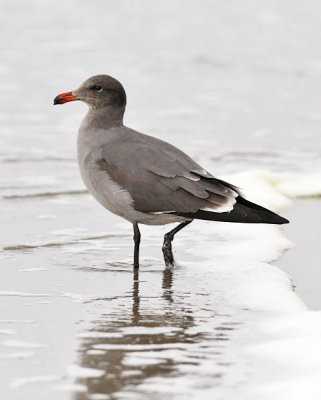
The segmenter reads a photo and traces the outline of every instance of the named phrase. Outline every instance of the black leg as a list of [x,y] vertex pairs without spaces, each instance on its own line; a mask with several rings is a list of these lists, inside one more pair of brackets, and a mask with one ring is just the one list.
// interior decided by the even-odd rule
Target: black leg
[[140,233],[137,222],[136,224],[135,222],[133,225],[134,232],[134,236],[133,237],[135,245],[134,248],[134,268],[137,269],[139,268],[139,249],[141,236]]
[[163,249],[163,254],[166,267],[167,266],[173,266],[174,264],[174,259],[172,251],[172,242],[174,238],[174,235],[186,226],[192,222],[192,219],[191,221],[187,221],[180,224],[175,228],[169,232],[164,235],[164,239],[163,246],[162,251]]

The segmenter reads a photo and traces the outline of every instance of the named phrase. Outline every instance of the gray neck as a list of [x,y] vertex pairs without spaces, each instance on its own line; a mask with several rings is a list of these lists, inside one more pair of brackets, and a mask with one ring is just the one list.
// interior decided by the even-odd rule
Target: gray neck
[[89,129],[107,129],[109,128],[123,126],[123,117],[125,109],[124,107],[114,107],[108,106],[110,107],[98,108],[90,108],[87,114],[82,123],[82,128]]

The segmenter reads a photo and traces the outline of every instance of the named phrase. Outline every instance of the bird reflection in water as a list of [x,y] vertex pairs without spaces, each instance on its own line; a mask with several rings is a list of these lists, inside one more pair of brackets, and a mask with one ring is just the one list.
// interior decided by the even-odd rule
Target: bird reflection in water
[[140,304],[139,291],[139,269],[135,268],[133,271],[133,292],[132,290],[133,298],[133,307],[132,320],[133,326],[137,326],[139,323],[139,308]]
[[[77,378],[77,383],[87,386],[87,393],[74,393],[74,400],[87,400],[90,394],[98,393],[111,395],[123,389],[128,385],[138,385],[147,378],[157,375],[167,375],[172,373],[175,367],[172,361],[165,358],[156,360],[153,364],[150,358],[148,363],[135,366],[124,362],[128,355],[134,351],[136,353],[138,348],[142,356],[155,345],[153,351],[160,352],[166,348],[166,344],[172,345],[176,343],[181,344],[188,338],[184,336],[184,331],[193,326],[194,322],[189,309],[184,310],[181,305],[179,314],[173,305],[174,303],[172,290],[173,280],[173,270],[171,267],[163,269],[162,288],[162,297],[165,301],[165,306],[161,309],[152,310],[146,306],[141,311],[139,287],[139,270],[134,270],[133,275],[132,298],[132,315],[121,315],[122,318],[110,320],[110,315],[106,316],[106,322],[100,320],[93,330],[99,333],[118,333],[115,337],[103,338],[98,336],[83,339],[80,351],[80,367],[100,369],[105,371],[105,375],[99,378]],[[170,335],[162,332],[158,334],[122,334],[121,330],[128,327],[147,328],[169,328]],[[105,351],[97,350],[97,345],[110,344],[118,347]],[[170,330],[174,326],[176,330]]]
[[173,301],[172,284],[173,286],[173,267],[169,266],[163,270],[163,275],[162,286],[163,292],[162,297],[170,303],[174,302]]
[[[147,378],[172,376],[178,372],[181,364],[197,368],[203,347],[206,347],[206,353],[209,345],[201,346],[202,341],[206,343],[207,335],[199,332],[190,333],[190,329],[196,325],[190,304],[185,304],[185,298],[177,297],[173,291],[174,273],[175,269],[168,267],[162,271],[162,293],[161,298],[165,301],[158,303],[159,307],[150,307],[148,301],[141,302],[139,273],[138,269],[133,271],[132,302],[131,313],[129,308],[125,307],[126,311],[120,314],[119,309],[115,310],[115,314],[103,315],[98,322],[93,322],[93,332],[99,334],[84,338],[79,351],[80,367],[103,370],[105,374],[98,378],[77,378],[77,383],[87,386],[87,392],[79,392],[74,394],[74,400],[89,400],[91,394],[103,394],[108,395],[107,399],[113,399],[117,392],[129,389],[133,392],[135,387],[143,383]],[[217,334],[217,340],[227,340],[225,331],[235,329],[224,325]],[[221,379],[221,374],[214,374],[212,379]],[[152,334],[147,330],[152,328],[160,331]],[[201,345],[198,349],[193,345],[197,343]],[[216,355],[220,354],[216,348]]]

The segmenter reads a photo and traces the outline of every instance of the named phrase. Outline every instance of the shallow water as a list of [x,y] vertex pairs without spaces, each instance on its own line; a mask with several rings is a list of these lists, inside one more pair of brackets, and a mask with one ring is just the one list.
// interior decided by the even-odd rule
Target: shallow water
[[[82,0],[62,3],[35,0],[24,4],[18,1],[2,1],[1,23],[2,29],[0,79],[1,83],[0,140],[1,277],[0,286],[0,394],[3,399],[95,400],[112,399],[232,399],[280,399],[320,398],[321,321],[319,312],[308,310],[304,302],[313,309],[320,309],[317,251],[319,201],[291,204],[290,197],[320,195],[320,131],[321,61],[319,51],[320,25],[314,2],[287,1],[240,2],[184,1],[149,3],[96,1],[94,5]],[[101,208],[86,192],[79,176],[75,153],[76,131],[87,107],[79,102],[55,108],[51,104],[56,94],[74,89],[87,77],[97,73],[107,73],[118,78],[126,88],[128,100],[125,122],[128,126],[162,138],[182,148],[215,174],[241,186],[250,199],[282,211],[293,223],[283,231],[270,226],[241,226],[195,222],[178,234],[174,244],[177,267],[164,269],[161,252],[162,235],[172,227],[142,227],[141,269],[139,275],[132,272],[132,232],[129,224]],[[291,279],[273,264],[289,272],[303,301],[292,290]]]

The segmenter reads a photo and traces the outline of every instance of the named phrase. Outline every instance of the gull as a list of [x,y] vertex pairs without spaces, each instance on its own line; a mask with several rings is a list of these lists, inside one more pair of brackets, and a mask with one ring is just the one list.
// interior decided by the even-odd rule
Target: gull
[[244,198],[239,188],[212,175],[181,150],[166,142],[151,136],[139,132],[125,126],[123,120],[126,104],[126,93],[120,82],[108,75],[96,75],[86,80],[78,89],[58,95],[54,100],[54,104],[63,104],[77,100],[85,102],[89,108],[88,112],[81,124],[78,135],[78,161],[82,178],[88,190],[99,203],[108,210],[132,223],[134,234],[134,268],[139,268],[139,251],[141,235],[138,224],[161,225],[172,223],[179,224],[165,235],[162,249],[166,266],[174,266],[172,244],[175,234],[188,225],[195,219],[200,220],[247,223],[286,224],[288,220]]

